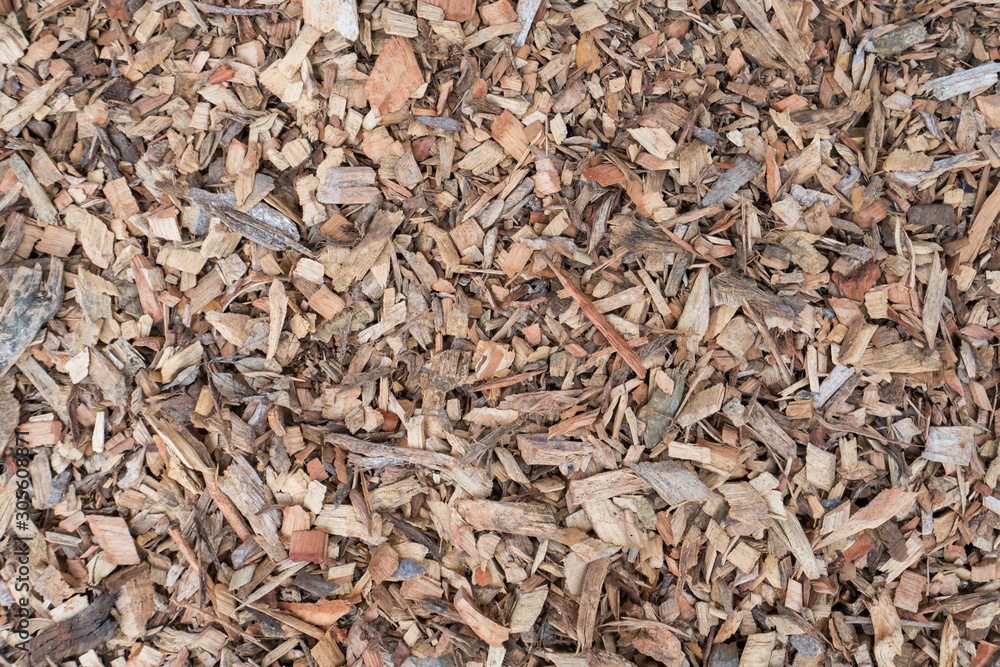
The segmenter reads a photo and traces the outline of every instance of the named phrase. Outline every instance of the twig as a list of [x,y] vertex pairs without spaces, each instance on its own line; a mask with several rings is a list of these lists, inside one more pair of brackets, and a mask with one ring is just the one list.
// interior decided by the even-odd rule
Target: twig
[[640,378],[645,377],[646,371],[642,361],[635,352],[621,337],[576,284],[572,282],[568,275],[542,254],[542,259],[555,274],[565,289],[567,289],[586,316],[615,348],[627,363]]

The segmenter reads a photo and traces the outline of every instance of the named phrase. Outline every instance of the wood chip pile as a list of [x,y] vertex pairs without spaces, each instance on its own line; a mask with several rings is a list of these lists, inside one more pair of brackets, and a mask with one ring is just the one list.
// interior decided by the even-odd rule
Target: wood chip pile
[[815,0],[347,0],[0,0],[0,535],[0,665],[93,667],[516,667],[992,667],[1000,663],[998,390],[1000,161],[1000,8],[990,2]]

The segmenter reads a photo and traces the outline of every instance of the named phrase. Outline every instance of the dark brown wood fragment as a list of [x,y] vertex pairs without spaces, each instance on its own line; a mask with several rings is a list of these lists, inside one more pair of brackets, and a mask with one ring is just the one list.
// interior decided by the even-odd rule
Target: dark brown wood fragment
[[935,225],[943,225],[949,227],[956,225],[957,217],[954,207],[945,204],[913,205],[907,213],[907,222],[916,229],[921,229],[928,226]]
[[38,633],[30,642],[27,663],[29,667],[47,667],[54,662],[58,663],[72,657],[79,656],[105,643],[112,637],[118,626],[117,622],[109,617],[117,597],[117,593],[104,593],[99,595],[80,613],[68,619],[55,624]]
[[0,376],[5,375],[29,346],[42,326],[54,316],[62,304],[63,294],[63,262],[53,256],[49,261],[47,271],[43,272],[41,262],[35,262],[33,267],[19,266],[10,278],[7,287],[7,298],[0,312]]

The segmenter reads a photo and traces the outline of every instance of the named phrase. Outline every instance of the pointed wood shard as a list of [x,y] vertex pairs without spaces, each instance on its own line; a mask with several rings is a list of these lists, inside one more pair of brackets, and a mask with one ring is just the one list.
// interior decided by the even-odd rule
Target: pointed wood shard
[[877,598],[869,607],[871,617],[874,628],[875,640],[874,651],[878,667],[893,667],[895,663],[895,658],[901,654],[904,639],[901,629],[901,623],[898,613],[887,592],[882,591]]
[[401,108],[409,97],[424,83],[421,69],[409,41],[399,36],[393,36],[386,43],[378,57],[364,89],[365,94],[376,117],[380,118]]
[[824,538],[816,547],[820,548],[868,529],[876,528],[905,510],[910,509],[918,494],[899,488],[891,488],[882,492],[843,524]]

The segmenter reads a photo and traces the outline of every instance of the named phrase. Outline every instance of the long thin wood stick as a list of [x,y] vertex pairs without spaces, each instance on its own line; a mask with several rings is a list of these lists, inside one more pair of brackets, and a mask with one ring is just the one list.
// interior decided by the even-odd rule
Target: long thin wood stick
[[555,274],[560,281],[564,288],[568,290],[586,316],[615,348],[618,352],[639,377],[645,377],[646,371],[642,361],[631,347],[620,336],[597,309],[590,300],[565,272],[543,255],[543,259],[547,265]]

